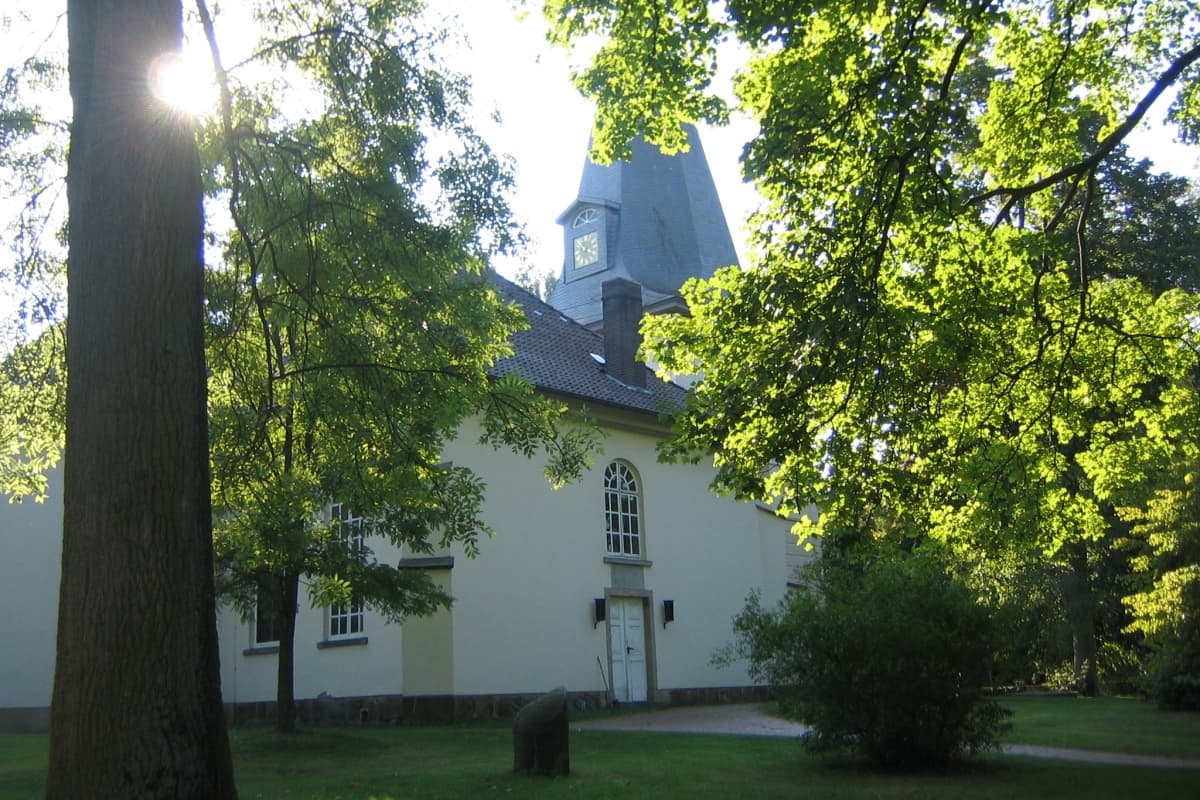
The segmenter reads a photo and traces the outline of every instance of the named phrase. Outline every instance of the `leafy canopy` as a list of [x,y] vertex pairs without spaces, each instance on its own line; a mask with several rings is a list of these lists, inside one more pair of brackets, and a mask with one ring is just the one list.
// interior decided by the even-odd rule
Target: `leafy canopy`
[[[0,78],[0,200],[5,210],[0,236],[0,332],[0,492],[13,500],[26,496],[44,500],[46,471],[58,462],[63,435],[63,394],[65,390],[65,363],[62,322],[65,305],[65,180],[69,109],[65,109],[65,43],[57,36],[23,43],[21,60],[9,63]],[[0,37],[13,41],[12,18],[0,21]],[[26,16],[18,12],[16,22]]]
[[[756,264],[685,288],[692,316],[653,319],[646,324],[647,348],[667,370],[704,373],[665,453],[679,459],[712,452],[719,466],[716,488],[779,503],[785,513],[816,503],[823,513],[810,529],[843,537],[927,532],[953,546],[1056,553],[1066,542],[1096,539],[1105,527],[1100,505],[1119,485],[1139,478],[1135,464],[1171,446],[1162,423],[1190,409],[1195,298],[1177,290],[1158,293],[1101,269],[1120,255],[1101,236],[1101,220],[1122,214],[1100,179],[1130,131],[1159,96],[1177,89],[1170,114],[1188,138],[1200,131],[1196,82],[1200,22],[1187,2],[957,2],[711,3],[675,2],[648,36],[662,43],[681,36],[694,51],[732,34],[750,54],[736,84],[740,101],[760,125],[743,165],[765,199],[753,223]],[[630,23],[657,5],[643,0],[605,2],[545,4],[558,39],[599,31],[611,39],[577,82],[598,101],[597,152],[611,154],[631,132],[660,141],[659,126],[720,116],[707,112],[713,61],[664,66],[640,57]],[[626,81],[637,77],[639,103],[593,85],[593,78],[615,71],[613,52]]]
[[[424,25],[417,2],[378,1],[365,3],[317,2],[303,8],[267,3],[257,13],[264,34],[252,66],[283,77],[274,82],[238,82],[246,63],[222,72],[222,113],[203,132],[211,198],[225,204],[233,224],[221,264],[208,273],[210,412],[218,558],[226,591],[247,611],[289,577],[305,576],[314,603],[364,601],[392,617],[428,613],[450,600],[423,572],[400,569],[375,557],[372,546],[383,540],[417,555],[457,543],[471,556],[487,527],[479,517],[485,486],[467,467],[442,462],[442,449],[469,416],[479,418],[485,442],[530,456],[546,451],[548,478],[557,485],[579,473],[591,453],[593,433],[562,422],[563,407],[515,377],[492,381],[489,367],[511,352],[509,337],[525,322],[492,288],[486,259],[512,245],[514,232],[505,198],[512,175],[467,123],[468,86],[436,61],[442,34]],[[347,529],[324,512],[331,503],[344,504],[363,520],[364,546],[346,547]],[[298,117],[287,99],[298,81],[310,112]],[[220,20],[205,22],[214,43]],[[293,601],[282,596],[275,607],[286,611]]]
[[[547,478],[556,486],[578,474],[595,447],[595,430],[564,420],[564,409],[515,376],[493,381],[488,367],[510,352],[508,338],[524,321],[491,288],[487,261],[520,238],[507,206],[511,171],[468,124],[469,86],[437,59],[447,37],[423,18],[424,3],[406,0],[348,3],[329,0],[303,5],[262,1],[244,14],[214,18],[206,2],[194,3],[192,39],[209,42],[222,91],[219,111],[200,125],[209,223],[206,297],[213,487],[223,587],[248,610],[261,583],[276,585],[279,575],[311,574],[314,600],[365,596],[391,614],[420,613],[449,600],[418,574],[384,570],[367,547],[350,552],[322,510],[335,500],[368,517],[371,532],[415,553],[457,542],[472,554],[486,527],[477,516],[485,487],[467,468],[441,462],[442,446],[469,416],[478,418],[485,442],[531,457],[545,453]],[[57,218],[51,214],[61,178],[66,126],[52,115],[61,59],[48,45],[6,73],[0,108],[0,164],[7,192],[24,203],[3,243],[16,254],[0,278],[23,291],[0,339],[4,359],[0,398],[0,489],[37,495],[61,448],[62,333],[61,254],[53,247]],[[235,24],[260,36],[247,58],[226,66],[219,56]]]

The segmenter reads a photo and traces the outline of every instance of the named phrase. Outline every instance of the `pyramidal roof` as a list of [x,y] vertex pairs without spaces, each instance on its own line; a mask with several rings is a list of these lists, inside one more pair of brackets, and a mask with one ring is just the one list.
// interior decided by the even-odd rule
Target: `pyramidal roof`
[[[562,276],[548,303],[584,324],[593,324],[601,318],[601,287],[604,281],[623,276],[640,284],[648,311],[676,296],[681,285],[691,277],[709,278],[717,268],[738,263],[736,252],[699,136],[694,126],[687,126],[688,151],[674,156],[665,156],[655,147],[640,140],[633,142],[631,160],[601,166],[586,158],[576,198],[559,218],[567,249]],[[588,206],[603,210],[606,221],[602,267],[581,276],[572,271],[570,243],[572,221]]]

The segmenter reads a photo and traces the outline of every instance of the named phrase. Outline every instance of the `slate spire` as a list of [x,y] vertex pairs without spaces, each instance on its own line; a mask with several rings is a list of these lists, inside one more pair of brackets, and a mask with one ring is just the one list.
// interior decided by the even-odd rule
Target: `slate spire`
[[602,319],[602,283],[619,277],[641,284],[646,313],[684,308],[677,289],[690,277],[709,277],[717,268],[737,263],[737,255],[696,128],[688,126],[688,152],[669,157],[639,139],[633,143],[631,160],[602,166],[586,158],[576,198],[557,220],[563,227],[565,255],[560,281],[548,300],[559,311],[590,327],[599,327]]

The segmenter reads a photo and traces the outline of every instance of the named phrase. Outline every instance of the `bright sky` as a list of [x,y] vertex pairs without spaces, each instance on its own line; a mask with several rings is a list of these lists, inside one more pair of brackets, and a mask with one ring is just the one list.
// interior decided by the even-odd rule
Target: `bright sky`
[[[529,260],[539,272],[560,272],[563,258],[561,230],[554,220],[573,201],[584,162],[593,110],[570,83],[568,54],[546,44],[539,1],[529,0],[530,12],[519,22],[508,0],[430,0],[431,8],[458,15],[471,46],[458,68],[472,76],[480,125],[495,150],[513,155],[517,165],[517,191],[515,211],[533,239]],[[744,221],[758,201],[756,190],[742,181],[738,162],[743,146],[755,132],[755,126],[744,117],[721,129],[702,127],[699,133],[742,264],[746,265]],[[1144,125],[1130,138],[1131,151],[1151,158],[1159,169],[1200,178],[1200,148],[1190,148],[1173,142],[1171,132],[1160,125]],[[1161,119],[1170,100],[1163,98],[1151,111],[1150,118]],[[494,110],[499,110],[504,124],[497,126],[483,119]],[[511,276],[524,262],[497,265],[502,272]]]
[[[528,0],[526,18],[519,21],[510,0],[429,0],[432,11],[457,16],[461,23],[454,26],[470,43],[445,55],[449,61],[473,79],[477,123],[494,149],[515,158],[518,181],[513,210],[531,238],[531,251],[523,257],[496,266],[510,276],[528,262],[539,272],[559,272],[563,260],[561,232],[555,220],[574,198],[584,161],[592,115],[591,107],[570,84],[567,54],[546,44],[539,0]],[[743,145],[753,133],[753,125],[743,119],[724,129],[701,128],[701,137],[735,243],[745,264],[743,221],[756,202],[756,192],[741,180],[737,161]],[[1199,151],[1171,144],[1169,134],[1142,133],[1134,145],[1136,151],[1151,156],[1160,168],[1181,174],[1200,175]],[[217,17],[218,35],[224,51],[230,55],[239,26]],[[15,8],[36,8],[39,15],[52,16],[57,5],[25,2]],[[1161,116],[1166,105],[1162,100],[1151,115]],[[491,121],[492,112],[500,112],[501,124]]]
[[[593,109],[570,84],[568,54],[547,44],[539,0],[529,0],[525,14],[519,16],[510,0],[429,0],[430,15],[449,19],[448,28],[464,37],[457,47],[453,42],[441,55],[454,69],[471,77],[477,126],[496,152],[511,156],[515,160],[517,184],[513,201],[514,213],[529,237],[529,250],[495,265],[509,277],[528,264],[540,273],[561,271],[563,257],[561,231],[555,220],[574,198],[584,163]],[[741,180],[738,162],[742,146],[753,131],[744,119],[723,130],[701,128],[702,143],[735,241],[741,255],[742,222],[758,199],[755,190]],[[247,45],[236,40],[245,27],[236,11],[215,22],[225,64],[232,64]]]
[[[498,108],[504,122],[500,127],[479,121],[493,147],[516,158],[518,183],[515,210],[533,239],[531,261],[539,272],[561,270],[563,256],[561,230],[554,221],[574,198],[583,165],[593,111],[570,83],[568,55],[546,44],[538,0],[528,0],[532,9],[524,21],[517,21],[508,0],[430,0],[430,7],[459,15],[472,47],[459,68],[473,76],[477,109],[483,116]],[[742,181],[738,162],[743,146],[755,132],[755,125],[743,118],[722,129],[700,128],[702,142],[742,264],[746,265],[744,220],[757,203],[757,191]],[[1160,169],[1200,179],[1200,150],[1175,143],[1168,128],[1145,124],[1129,139],[1133,153],[1151,158]],[[1163,116],[1170,98],[1162,98],[1148,116],[1157,120]],[[510,275],[521,265],[503,264],[499,270]]]
[[[518,21],[507,0],[431,0],[431,8],[459,15],[471,46],[458,68],[472,76],[478,121],[493,149],[514,156],[517,167],[517,193],[514,210],[532,238],[529,262],[540,272],[560,272],[563,258],[561,230],[555,221],[575,197],[585,158],[593,110],[570,83],[568,54],[545,43],[545,26],[536,1],[523,21]],[[701,139],[731,231],[744,264],[742,222],[758,199],[755,190],[741,180],[738,161],[742,148],[754,128],[745,120],[722,130],[701,127]],[[499,270],[511,276],[524,262],[499,264]],[[503,124],[496,125],[485,119],[494,110],[499,110]]]

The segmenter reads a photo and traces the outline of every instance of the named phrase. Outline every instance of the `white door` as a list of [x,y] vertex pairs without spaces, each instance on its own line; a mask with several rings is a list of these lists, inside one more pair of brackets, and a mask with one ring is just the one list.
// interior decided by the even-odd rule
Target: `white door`
[[641,598],[627,598],[611,597],[609,601],[609,624],[612,666],[611,671],[614,696],[618,702],[645,702],[647,698],[647,677],[643,604]]

